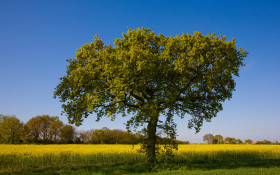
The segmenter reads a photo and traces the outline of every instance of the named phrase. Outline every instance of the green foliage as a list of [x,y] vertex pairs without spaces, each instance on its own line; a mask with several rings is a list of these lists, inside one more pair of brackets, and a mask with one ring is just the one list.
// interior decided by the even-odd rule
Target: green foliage
[[27,142],[38,143],[58,143],[60,132],[63,125],[63,123],[57,116],[41,115],[42,116],[37,116],[30,119],[25,125],[26,140]]
[[10,117],[14,117],[16,116],[12,116],[0,114],[0,123],[2,123],[6,118]]
[[214,144],[215,140],[215,137],[211,134],[205,134],[203,137],[203,141],[206,141],[207,144]]
[[223,136],[221,135],[215,135],[214,138],[214,144],[223,144],[224,143],[223,140]]
[[[247,56],[247,51],[236,48],[235,40],[227,41],[225,36],[215,36],[215,34],[202,35],[199,31],[192,35],[183,33],[181,36],[167,37],[161,34],[157,35],[149,29],[142,28],[135,30],[130,29],[120,38],[115,39],[114,45],[105,45],[98,35],[94,37],[93,42],[83,45],[76,53],[76,58],[70,59],[66,74],[55,89],[54,96],[60,98],[64,112],[66,113],[71,124],[81,125],[83,119],[93,113],[97,113],[97,121],[103,116],[110,117],[113,121],[118,114],[125,116],[129,114],[134,115],[127,123],[128,128],[142,126],[146,126],[147,141],[148,155],[154,154],[156,141],[156,131],[160,128],[171,140],[176,138],[176,125],[173,120],[173,116],[177,115],[183,118],[188,114],[192,117],[189,121],[189,128],[194,128],[198,133],[204,121],[210,121],[222,108],[222,102],[232,97],[235,86],[234,76],[239,76],[239,67],[243,65],[243,58]],[[164,120],[159,119],[159,115],[164,116]]]
[[248,140],[245,140],[246,145],[247,144],[251,144],[253,141],[250,139],[246,139]]
[[63,127],[63,123],[60,119],[59,121],[59,117],[55,116],[51,117],[50,118],[51,122],[50,123],[49,135],[49,139],[54,143],[57,143],[58,141],[61,129]]
[[272,144],[272,142],[268,140],[264,139],[266,140],[260,141],[256,141],[260,144]]
[[236,142],[238,144],[243,144],[243,141],[239,139],[237,139]]
[[75,128],[73,126],[69,125],[64,125],[60,130],[60,134],[61,142],[64,143],[68,143],[66,144],[73,143],[75,134]]
[[92,141],[90,141],[94,144],[138,144],[143,142],[144,136],[141,135],[137,133],[136,134],[129,132],[116,129],[112,130],[109,129],[105,127],[101,128],[103,129],[97,129],[92,132]]
[[198,32],[193,35],[183,33],[181,36],[170,37],[166,37],[161,34],[157,35],[149,29],[143,29],[133,30],[129,29],[121,38],[115,40],[115,46],[109,45],[105,45],[101,39],[97,36],[89,43],[82,46],[76,53],[76,58],[68,60],[67,75],[61,78],[61,82],[56,88],[54,95],[60,98],[64,103],[62,107],[68,116],[70,123],[81,124],[83,118],[94,112],[98,114],[97,121],[103,116],[107,116],[113,119],[119,114],[134,113],[133,122],[137,124],[145,122],[152,113],[160,111],[160,113],[167,116],[167,122],[175,113],[182,117],[188,114],[194,117],[190,120],[189,127],[195,127],[198,132],[203,120],[210,121],[222,108],[221,102],[232,97],[232,92],[235,86],[233,75],[238,76],[239,67],[243,65],[242,61],[248,52],[236,48],[235,40],[230,41],[226,41],[225,36],[218,37],[213,34],[205,36]]
[[236,144],[236,139],[235,138],[227,137],[224,139],[224,143],[227,144]]
[[22,142],[24,127],[23,123],[17,118],[14,116],[7,116],[1,115],[0,130],[0,142],[3,143],[9,143],[13,144],[16,143],[20,143]]

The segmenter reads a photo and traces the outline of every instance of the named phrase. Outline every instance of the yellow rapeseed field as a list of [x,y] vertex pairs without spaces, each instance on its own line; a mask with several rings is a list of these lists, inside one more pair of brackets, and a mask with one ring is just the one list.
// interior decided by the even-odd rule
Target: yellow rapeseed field
[[[70,144],[68,145],[0,145],[0,169],[22,169],[26,168],[70,166],[83,165],[83,166],[92,165],[106,165],[128,163],[140,162],[144,160],[145,156],[144,154],[137,151],[140,147],[139,145],[86,145]],[[231,161],[238,161],[263,160],[280,159],[280,145],[234,145],[222,144],[220,145],[179,145],[178,149],[175,153],[173,159],[178,162],[187,164],[192,163],[200,163],[212,161],[216,162]],[[159,154],[158,159],[163,158]]]

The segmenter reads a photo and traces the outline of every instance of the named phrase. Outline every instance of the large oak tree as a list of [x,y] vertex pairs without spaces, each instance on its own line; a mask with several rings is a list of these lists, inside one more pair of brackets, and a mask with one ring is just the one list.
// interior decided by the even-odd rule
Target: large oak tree
[[247,55],[246,51],[236,48],[235,40],[227,41],[225,36],[218,37],[213,34],[203,35],[197,31],[193,35],[185,34],[167,37],[161,34],[157,35],[149,29],[142,28],[135,30],[130,29],[120,38],[115,39],[114,45],[107,45],[97,36],[90,42],[82,46],[76,53],[76,58],[68,60],[69,63],[66,74],[55,89],[54,96],[60,98],[63,103],[62,107],[66,113],[70,122],[79,126],[88,115],[96,112],[98,121],[103,116],[107,116],[113,119],[119,114],[132,114],[132,118],[128,121],[128,126],[136,126],[144,124],[147,133],[146,150],[148,162],[156,162],[155,150],[157,129],[163,129],[167,135],[174,136],[176,125],[173,121],[173,116],[185,117],[190,115],[189,127],[199,130],[204,120],[209,121],[222,109],[222,102],[231,98],[235,87],[234,76],[238,76],[239,69],[243,64],[243,58]]

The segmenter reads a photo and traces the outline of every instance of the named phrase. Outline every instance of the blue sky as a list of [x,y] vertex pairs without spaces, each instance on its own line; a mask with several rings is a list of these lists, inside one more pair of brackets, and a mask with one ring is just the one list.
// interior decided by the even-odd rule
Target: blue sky
[[[200,133],[195,135],[195,131],[187,128],[187,120],[189,116],[182,120],[175,118],[178,125],[178,139],[187,140],[196,143],[202,142],[202,136],[208,133],[220,134],[226,137],[245,139],[280,141],[280,115],[279,111],[280,105],[280,77],[280,58],[279,54],[280,48],[280,1],[180,1],[103,1],[34,1],[7,1],[1,0],[0,6],[0,114],[15,115],[25,122],[37,115],[48,114],[52,116],[59,116],[66,124],[67,116],[60,116],[61,110],[59,99],[52,99],[54,89],[59,82],[59,77],[65,75],[67,63],[66,59],[75,58],[75,51],[84,44],[92,40],[97,33],[106,44],[113,43],[114,39],[120,37],[122,33],[127,31],[127,27],[134,29],[140,27],[150,28],[157,33],[161,33],[167,36],[198,31],[204,34],[213,33],[226,35],[229,41],[235,36],[238,47],[248,50],[249,54],[245,61],[246,65],[240,71],[240,77],[236,78],[237,87],[232,99],[224,103],[224,108],[212,122],[204,124]],[[95,122],[96,116],[92,114],[79,129],[98,129],[106,126],[112,129],[125,129],[124,123],[127,119],[119,117],[113,122],[104,117],[99,123]]]

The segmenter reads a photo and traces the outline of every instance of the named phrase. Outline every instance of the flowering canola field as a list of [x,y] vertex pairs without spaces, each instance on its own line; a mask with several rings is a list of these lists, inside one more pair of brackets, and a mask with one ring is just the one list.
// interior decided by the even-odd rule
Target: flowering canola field
[[[46,167],[76,166],[99,165],[107,165],[133,163],[144,161],[146,155],[137,151],[140,147],[139,145],[99,145],[101,144],[93,145],[76,145],[72,144],[70,145],[0,145],[0,170],[9,169],[22,169]],[[218,162],[233,161],[244,162],[254,160],[273,160],[271,159],[280,160],[280,145],[234,145],[222,144],[220,145],[179,145],[178,149],[175,153],[173,159],[178,162],[185,164],[197,163]],[[158,155],[158,159],[161,160],[161,155]]]

